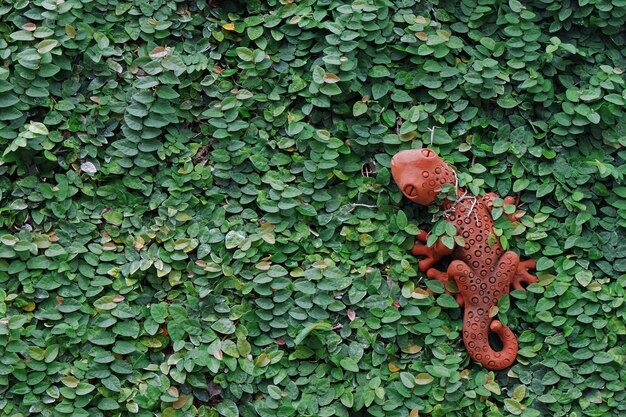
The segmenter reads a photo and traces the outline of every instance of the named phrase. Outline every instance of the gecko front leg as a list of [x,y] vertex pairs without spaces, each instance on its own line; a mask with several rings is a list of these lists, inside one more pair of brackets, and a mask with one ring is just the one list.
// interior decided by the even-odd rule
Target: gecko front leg
[[[426,245],[428,238],[428,233],[421,229],[416,242],[412,250],[412,254],[420,256],[425,256],[425,258],[418,262],[419,269],[427,274],[428,278],[437,280],[443,284],[446,292],[447,293],[455,296],[458,304],[462,307],[463,305],[463,299],[460,293],[453,294],[446,288],[449,280],[447,272],[443,272],[433,267],[440,259],[453,253],[453,249],[446,247],[439,238],[436,243],[430,247]],[[432,294],[435,295],[431,290],[427,290]]]
[[423,272],[427,271],[443,257],[451,255],[454,250],[446,247],[439,238],[433,246],[427,246],[426,243],[428,239],[428,233],[422,229],[420,233],[417,237],[417,240],[412,249],[412,255],[422,256],[426,257],[418,262],[419,269]]
[[536,265],[536,261],[532,259],[527,260],[519,262],[515,275],[511,279],[511,285],[514,289],[518,289],[525,290],[525,287],[521,284],[529,285],[538,282],[537,277],[529,273],[527,269],[535,269]]

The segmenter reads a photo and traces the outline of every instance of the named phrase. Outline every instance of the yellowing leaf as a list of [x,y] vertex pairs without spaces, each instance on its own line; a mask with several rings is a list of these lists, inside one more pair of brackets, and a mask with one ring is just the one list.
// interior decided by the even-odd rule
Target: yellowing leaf
[[65,27],[66,34],[71,38],[74,38],[77,34],[77,32],[72,25],[67,24]]
[[48,129],[47,128],[43,123],[37,122],[33,122],[31,121],[28,127],[28,130],[33,133],[39,135],[48,135],[49,133]]
[[234,31],[235,29],[235,28],[234,24],[230,23],[222,25],[222,28],[229,31]]
[[271,266],[271,263],[267,261],[262,261],[256,264],[256,268],[260,270],[265,271],[269,270]]
[[275,242],[275,235],[273,234],[265,234],[261,236],[263,240],[270,244],[274,244]]
[[268,354],[264,353],[262,353],[257,359],[255,363],[256,366],[259,367],[264,367],[270,364],[270,357]]
[[442,38],[443,40],[448,41],[450,38],[450,32],[449,32],[445,30],[437,30],[436,32],[438,36]]
[[73,376],[66,376],[62,378],[61,377],[61,382],[65,385],[70,388],[76,388],[78,385],[80,381],[76,378]]
[[486,383],[485,383],[484,387],[491,392],[497,395],[500,395],[501,391],[501,389],[499,385],[494,381],[490,381]]
[[185,222],[194,219],[189,214],[182,212],[180,213],[178,213],[175,218],[176,218],[177,221]]
[[141,340],[141,344],[147,347],[156,348],[160,348],[162,345],[162,343],[159,339],[155,338],[145,338]]
[[181,395],[173,404],[172,402],[172,408],[176,410],[183,408],[189,399],[189,397],[185,395]]
[[47,39],[42,41],[37,44],[37,51],[42,54],[45,53],[49,52],[53,49],[58,45],[58,41],[53,39]]
[[434,377],[427,373],[420,373],[415,376],[415,381],[417,385],[426,385],[430,383],[434,380]]
[[524,385],[519,385],[514,388],[512,398],[518,401],[522,401],[524,398],[526,394],[526,386]]
[[321,261],[317,261],[312,265],[314,268],[323,269],[327,268],[329,266],[324,261],[320,260]]

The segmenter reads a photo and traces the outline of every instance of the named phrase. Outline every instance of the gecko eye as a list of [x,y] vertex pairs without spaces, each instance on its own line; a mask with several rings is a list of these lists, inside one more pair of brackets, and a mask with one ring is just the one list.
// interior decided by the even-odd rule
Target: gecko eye
[[414,197],[418,194],[416,187],[410,184],[409,184],[405,186],[403,190],[407,196]]
[[435,152],[430,149],[426,148],[421,150],[421,153],[424,158],[431,158],[435,156]]

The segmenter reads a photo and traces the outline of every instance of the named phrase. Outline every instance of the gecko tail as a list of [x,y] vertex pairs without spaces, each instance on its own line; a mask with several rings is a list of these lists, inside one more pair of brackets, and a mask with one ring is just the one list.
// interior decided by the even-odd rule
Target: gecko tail
[[[486,322],[478,323],[475,321],[468,322],[466,316],[466,321],[464,333],[464,341],[467,349],[472,359],[482,364],[486,369],[493,370],[502,370],[512,365],[517,355],[518,349],[518,344],[517,339],[509,327],[504,326],[500,321],[487,318]],[[489,342],[489,333],[490,331],[498,336],[502,342],[502,350],[496,351],[492,348]],[[474,333],[469,329],[475,328],[478,332]]]
[[[497,370],[505,368],[511,365],[514,361],[518,352],[518,342],[516,336],[509,327],[505,327],[499,320],[493,320],[490,326],[491,331],[499,336],[502,342],[503,346],[500,351],[496,352],[490,349],[490,357],[491,355],[492,351],[495,357],[495,362],[499,361],[501,365],[496,364]],[[488,362],[488,366],[490,366],[492,362]],[[489,368],[495,370],[496,368]]]

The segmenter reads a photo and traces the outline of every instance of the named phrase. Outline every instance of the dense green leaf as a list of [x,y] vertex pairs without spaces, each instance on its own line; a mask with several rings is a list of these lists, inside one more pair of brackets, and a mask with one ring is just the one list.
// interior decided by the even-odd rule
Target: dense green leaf
[[354,359],[350,358],[342,358],[340,362],[341,366],[346,370],[353,372],[358,372],[359,368],[358,364]]

